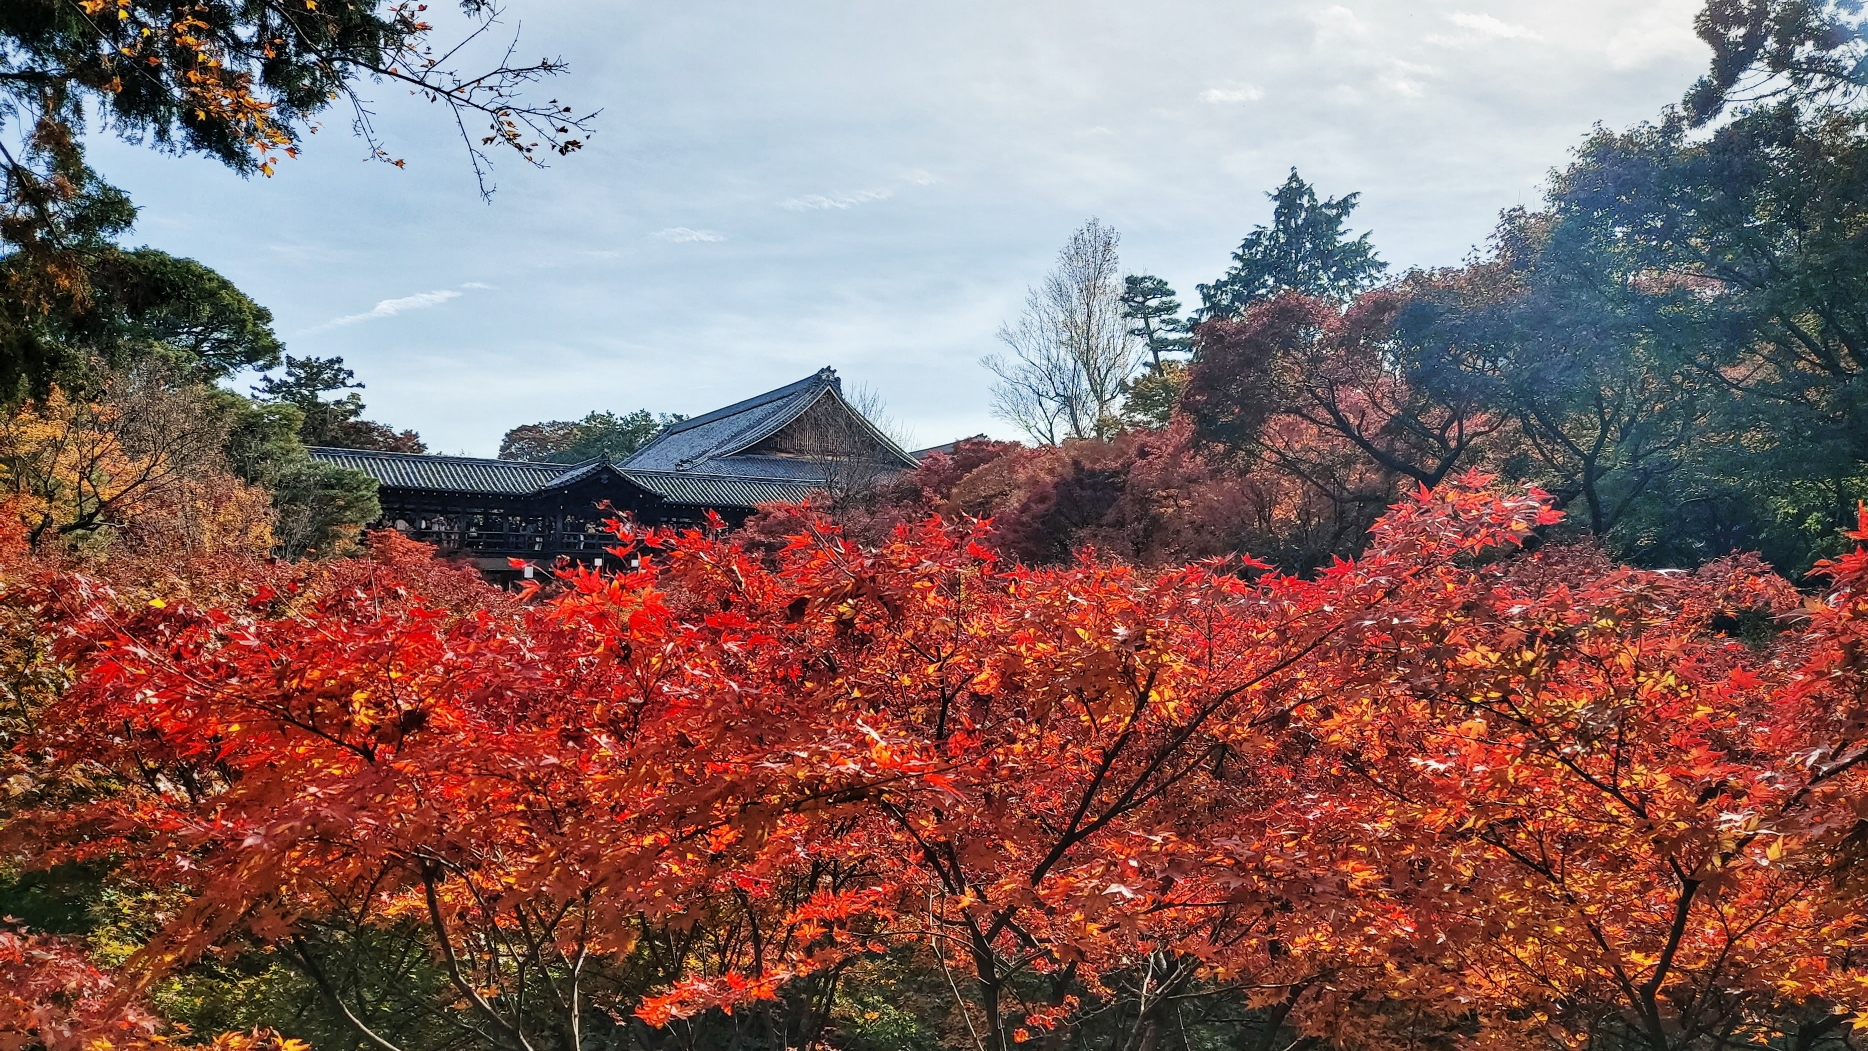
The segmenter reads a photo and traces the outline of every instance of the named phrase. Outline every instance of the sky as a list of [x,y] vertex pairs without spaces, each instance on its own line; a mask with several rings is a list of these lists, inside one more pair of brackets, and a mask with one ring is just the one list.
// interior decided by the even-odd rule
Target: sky
[[273,177],[244,179],[210,162],[94,137],[92,163],[142,207],[133,241],[206,262],[270,309],[291,354],[341,355],[364,383],[370,418],[420,431],[434,452],[492,456],[509,427],[603,410],[699,413],[834,366],[849,386],[873,390],[907,441],[927,446],[978,433],[1017,436],[989,413],[990,376],[979,363],[1072,231],[1092,216],[1119,230],[1125,270],[1162,275],[1191,303],[1194,284],[1217,279],[1247,231],[1271,218],[1266,195],[1294,166],[1325,195],[1362,194],[1353,222],[1394,268],[1457,264],[1484,241],[1502,208],[1536,204],[1548,174],[1596,123],[1618,129],[1656,116],[1702,72],[1709,54],[1690,29],[1699,0],[1148,0],[871,0],[687,1],[509,0],[499,32],[518,34],[521,55],[564,57],[570,72],[540,90],[598,115],[588,148],[538,171],[504,159],[491,203],[483,201],[446,113],[386,85],[365,85],[398,168],[374,161],[338,112]]

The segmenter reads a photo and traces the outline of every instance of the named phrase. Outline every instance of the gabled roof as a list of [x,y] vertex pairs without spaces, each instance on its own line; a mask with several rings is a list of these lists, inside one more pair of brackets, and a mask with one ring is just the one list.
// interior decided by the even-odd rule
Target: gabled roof
[[670,503],[720,509],[751,508],[763,503],[801,502],[823,483],[806,477],[736,477],[702,474],[625,470],[600,458],[575,465],[316,447],[308,450],[314,459],[369,474],[384,488],[517,497],[535,496],[579,483],[607,470]]
[[918,463],[844,400],[836,371],[826,368],[805,379],[672,426],[620,465],[598,458],[575,465],[330,448],[311,448],[313,459],[364,472],[388,488],[509,496],[533,496],[578,483],[607,470],[670,503],[719,509],[752,508],[762,503],[803,501],[826,485],[823,463],[804,457],[747,451],[790,424],[824,399],[832,399],[873,436],[886,459],[875,466],[887,470],[911,469]]
[[624,469],[723,475],[737,477],[801,478],[808,474],[821,478],[822,470],[796,458],[746,455],[745,451],[791,424],[822,399],[831,398],[869,431],[885,453],[889,468],[910,469],[917,463],[843,399],[840,377],[828,366],[802,380],[671,426],[624,462]]

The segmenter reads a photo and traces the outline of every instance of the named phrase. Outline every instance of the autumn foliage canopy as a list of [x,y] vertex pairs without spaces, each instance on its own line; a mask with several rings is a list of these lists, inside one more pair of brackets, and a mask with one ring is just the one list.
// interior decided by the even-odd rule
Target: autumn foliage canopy
[[307,566],[255,565],[212,590],[180,595],[13,559],[6,600],[33,618],[69,675],[18,746],[8,853],[35,866],[100,865],[173,901],[115,973],[92,975],[32,932],[0,933],[0,971],[44,962],[0,1002],[0,1045],[60,1048],[166,1039],[139,1000],[174,971],[232,952],[272,953],[309,977],[365,1044],[396,1047],[345,972],[350,946],[393,932],[422,946],[433,981],[423,1007],[475,1046],[572,1049],[632,1034],[645,1046],[705,1046],[705,1027],[756,1020],[793,1046],[827,1040],[835,983],[882,959],[916,958],[951,984],[962,1041],[1061,1047],[1119,994],[1137,1041],[1172,1024],[1175,998],[1193,989],[1231,989],[1274,1035],[1351,1047],[1809,1046],[1868,1020],[1868,974],[1859,958],[1868,856],[1868,553],[1829,563],[1826,592],[1806,598],[1754,560],[1734,557],[1692,573],[1632,571],[1587,550],[1526,543],[1556,516],[1539,492],[1508,494],[1471,475],[1390,509],[1365,555],[1300,579],[1236,558],[1154,572],[1092,557],[1040,570],[999,559],[978,522],[929,520],[862,547],[808,514],[788,547],[766,558],[709,532],[619,531],[623,572],[574,571],[528,595],[501,594],[391,534],[365,558]]

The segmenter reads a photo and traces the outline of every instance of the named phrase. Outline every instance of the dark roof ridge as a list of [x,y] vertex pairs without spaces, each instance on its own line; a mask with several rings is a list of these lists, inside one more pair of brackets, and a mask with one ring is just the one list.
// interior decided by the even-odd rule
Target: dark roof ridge
[[564,471],[595,462],[597,458],[571,463],[544,461],[511,460],[495,457],[478,457],[450,454],[412,453],[398,451],[363,449],[345,447],[307,446],[307,450],[347,455],[388,458],[393,457],[429,461],[442,461],[476,463],[488,463],[524,467],[537,467]]
[[681,433],[699,426],[712,423],[797,394],[814,386],[840,387],[840,380],[833,368],[826,366],[810,376],[783,386],[683,421],[667,428],[661,433],[672,434]]
[[811,376],[682,423],[660,433],[624,461],[624,465],[645,469],[682,471],[741,451],[792,421],[828,394],[839,398],[841,383],[834,369],[825,367]]
[[[799,401],[792,409],[783,415],[766,420],[737,432],[730,438],[719,443],[704,456],[696,457],[691,461],[698,463],[742,454],[752,447],[801,417],[822,400],[824,395],[821,391],[817,396]],[[887,450],[905,458],[909,466],[919,465],[917,461],[879,428],[843,396],[840,381],[824,389],[834,393],[835,400],[855,419]],[[828,372],[834,378],[834,370],[826,368],[819,375]]]
[[564,468],[560,473],[541,483],[537,491],[543,491],[569,484],[574,481],[590,476],[603,467],[608,467],[621,475],[621,471],[606,455],[568,465],[553,465]]

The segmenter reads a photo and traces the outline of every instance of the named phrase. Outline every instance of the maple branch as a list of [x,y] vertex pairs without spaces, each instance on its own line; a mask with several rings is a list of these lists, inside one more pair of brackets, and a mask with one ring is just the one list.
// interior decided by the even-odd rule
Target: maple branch
[[1573,758],[1565,744],[1550,735],[1548,724],[1528,714],[1511,699],[1515,692],[1505,690],[1501,699],[1512,720],[1537,737],[1538,741],[1544,745],[1544,752],[1594,788],[1621,803],[1630,813],[1644,821],[1648,819],[1647,809],[1645,805],[1627,796],[1617,784],[1606,782],[1584,768]]
[[[1103,750],[1103,755],[1082,794],[1078,804],[1057,843],[1033,870],[1029,878],[1030,885],[1036,887],[1052,867],[1074,846],[1114,817],[1113,813],[1104,814],[1106,819],[1078,836],[1079,825],[1095,802],[1096,796],[1118,757],[1135,731],[1137,719],[1132,711],[1130,720],[1114,742]],[[1145,698],[1137,698],[1136,713],[1146,703]],[[1151,682],[1155,672],[1151,670]]]
[[420,873],[429,920],[436,937],[451,984],[486,1018],[513,1040],[525,1051],[534,1051],[521,1031],[501,1016],[462,973],[459,960],[438,900],[435,862],[424,859],[420,865]]
[[[956,869],[950,873],[935,849],[913,824],[899,805],[892,801],[884,800],[881,804],[899,826],[903,828],[921,851],[923,856],[935,869],[935,873],[950,894],[964,885],[964,875]],[[943,840],[943,844],[951,854],[951,843]]]
[[974,980],[981,996],[981,1010],[989,1027],[988,1037],[992,1051],[1005,1051],[1008,1042],[1001,1003],[1002,979],[997,966],[997,955],[991,945],[989,937],[982,931],[971,915],[966,915],[963,921],[970,935],[969,947],[974,963]]
[[1838,1027],[1851,1020],[1851,1016],[1845,1012],[1830,1011],[1815,1021],[1799,1025],[1792,1047],[1794,1051],[1811,1051],[1818,1039]]
[[[266,8],[295,29],[299,45],[334,75],[339,91],[350,100],[357,118],[353,126],[371,150],[372,157],[402,167],[403,161],[390,159],[375,136],[371,113],[349,78],[336,73],[346,67],[409,87],[413,93],[448,106],[466,150],[483,199],[492,196],[491,161],[484,148],[497,143],[513,149],[528,165],[544,167],[533,151],[541,144],[563,156],[584,146],[580,139],[566,137],[573,131],[588,135],[600,110],[576,118],[555,99],[544,105],[522,103],[519,89],[565,71],[564,61],[546,59],[531,65],[515,65],[516,34],[499,61],[484,73],[467,76],[440,66],[499,23],[500,10],[490,7],[475,28],[439,58],[423,52],[409,39],[398,40],[382,62],[354,54],[339,58],[317,44],[320,35],[299,24],[306,14],[279,0],[266,0]],[[470,112],[489,120],[489,134],[476,141],[465,121]],[[523,130],[540,138],[527,144]]]
[[[1157,794],[1160,787],[1138,800],[1135,796],[1149,780],[1210,717],[1231,700],[1286,670],[1307,657],[1350,624],[1350,619],[1346,614],[1335,625],[1315,636],[1309,644],[1244,682],[1223,691],[1185,723],[1167,747],[1157,749],[1153,759],[1115,802],[1097,819],[1081,829],[1074,828],[1093,801],[1094,786],[1086,792],[1085,801],[1067,832],[1052,849],[1034,872],[1031,883],[1034,887],[1071,847],[1093,835],[1122,814]],[[1400,585],[1396,584],[1371,604],[1378,604],[1386,600]],[[1099,780],[1113,761],[1113,751],[1106,756]],[[1190,765],[1175,777],[1184,776]]]
[[1663,985],[1685,934],[1689,912],[1701,883],[1697,880],[1688,879],[1684,881],[1676,902],[1675,913],[1667,938],[1652,975],[1639,989],[1639,999],[1649,1030],[1649,1037],[1656,1051],[1667,1051],[1667,1043],[1657,998],[1658,992]]
[[[938,939],[930,938],[930,945],[953,994],[954,1000],[962,1015],[969,1034],[975,1045],[976,1051],[985,1051],[985,1046],[973,1024],[970,1009],[959,991],[951,970],[948,966],[938,944]],[[946,921],[936,920],[933,903],[934,897],[930,890],[928,912],[930,924],[930,935],[937,923],[944,926]]]
[[1292,985],[1284,998],[1278,1003],[1272,1006],[1270,1013],[1265,1019],[1260,1033],[1253,1045],[1251,1051],[1273,1051],[1272,1045],[1285,1019],[1314,979],[1308,979]]
[[342,998],[311,954],[303,940],[295,936],[289,941],[293,951],[330,1005],[336,1009],[359,1035],[382,1051],[402,1051],[402,1049],[377,1033],[356,1016]]

